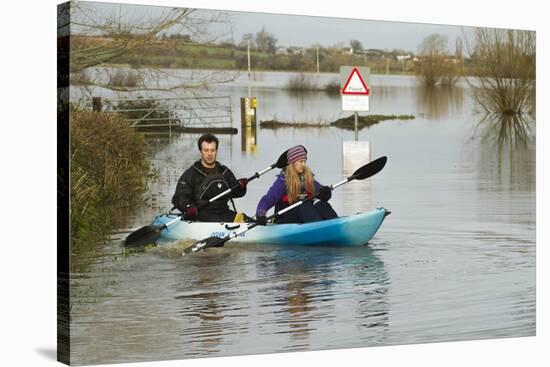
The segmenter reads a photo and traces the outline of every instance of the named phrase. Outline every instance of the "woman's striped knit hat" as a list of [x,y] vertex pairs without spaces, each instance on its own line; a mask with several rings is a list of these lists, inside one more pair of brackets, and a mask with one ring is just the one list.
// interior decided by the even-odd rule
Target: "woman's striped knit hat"
[[298,145],[288,149],[287,154],[287,158],[288,164],[291,164],[295,162],[303,159],[307,159],[307,150],[302,145]]

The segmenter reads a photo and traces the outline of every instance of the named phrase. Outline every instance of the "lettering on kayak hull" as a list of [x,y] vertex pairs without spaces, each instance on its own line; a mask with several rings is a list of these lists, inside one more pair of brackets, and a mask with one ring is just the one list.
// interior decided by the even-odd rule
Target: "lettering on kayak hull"
[[[214,231],[216,232],[212,232],[210,236],[212,237],[216,237],[223,238],[227,236],[231,235],[231,233],[222,231]],[[246,236],[246,232],[239,234],[238,237],[244,237]]]

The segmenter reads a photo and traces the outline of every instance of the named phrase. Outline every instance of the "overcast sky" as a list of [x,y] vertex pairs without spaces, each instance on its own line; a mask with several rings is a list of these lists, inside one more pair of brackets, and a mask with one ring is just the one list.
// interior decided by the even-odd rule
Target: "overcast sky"
[[416,52],[419,45],[426,36],[434,33],[438,33],[448,37],[449,49],[454,49],[455,39],[462,36],[463,30],[467,32],[472,28],[457,26],[450,26],[365,20],[306,16],[278,15],[271,14],[233,12],[231,16],[234,26],[234,34],[237,41],[241,40],[243,34],[249,32],[254,33],[265,27],[265,30],[275,35],[279,45],[288,46],[310,46],[317,43],[327,47],[341,42],[347,47],[350,40],[359,40],[365,48],[392,49],[401,49]]
[[[351,40],[359,40],[364,48],[391,49],[400,49],[417,52],[419,44],[430,34],[438,33],[448,37],[448,49],[454,51],[456,38],[468,33],[472,28],[458,26],[397,22],[296,15],[288,15],[247,12],[224,11],[230,21],[230,25],[213,25],[209,28],[209,32],[217,36],[223,34],[221,40],[228,40],[239,43],[245,33],[256,33],[263,28],[277,38],[279,46],[297,46],[306,47],[318,44],[325,46],[332,46],[340,43],[344,46],[348,46]],[[107,16],[119,16],[127,19],[153,19],[168,11],[168,7],[123,4],[93,3],[86,6],[93,6],[98,13]],[[204,10],[196,14],[212,12],[212,10]],[[366,13],[357,16],[366,17]]]

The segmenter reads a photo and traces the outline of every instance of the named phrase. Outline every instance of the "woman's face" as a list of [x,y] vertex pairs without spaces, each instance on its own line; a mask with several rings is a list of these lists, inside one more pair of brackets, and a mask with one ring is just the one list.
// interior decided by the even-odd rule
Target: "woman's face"
[[306,159],[302,159],[293,163],[292,164],[297,173],[302,174],[303,174],[305,169],[306,163]]

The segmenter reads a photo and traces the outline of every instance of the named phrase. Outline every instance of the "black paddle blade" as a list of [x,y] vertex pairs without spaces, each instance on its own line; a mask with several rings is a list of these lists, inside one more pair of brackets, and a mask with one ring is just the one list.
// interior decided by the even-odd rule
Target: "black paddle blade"
[[[286,151],[282,153],[277,162],[270,167],[275,168],[281,168],[281,169],[287,166],[288,164],[288,159],[287,155],[288,149]],[[306,152],[307,154],[307,149],[302,145],[301,145],[304,149]]]
[[288,164],[287,155],[287,151],[286,151],[281,154],[276,163],[271,166],[273,168],[281,168],[281,169],[287,166]]
[[349,181],[354,180],[362,180],[372,176],[377,173],[383,169],[387,161],[387,156],[383,156],[361,167],[354,172],[353,175],[348,178]]
[[153,225],[148,225],[137,230],[128,235],[125,240],[124,245],[128,247],[138,246],[142,246],[153,243],[160,237],[161,227]]
[[225,242],[230,238],[228,237],[221,238],[217,237],[209,237],[200,241],[199,241],[188,247],[184,250],[183,255],[188,255],[186,254],[194,253],[207,248],[212,247],[223,247]]

